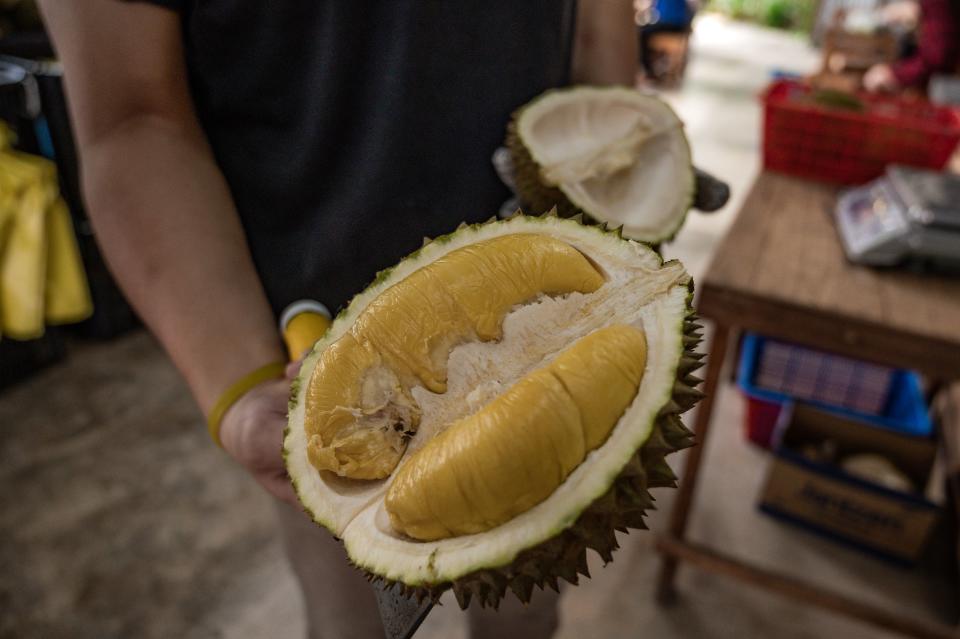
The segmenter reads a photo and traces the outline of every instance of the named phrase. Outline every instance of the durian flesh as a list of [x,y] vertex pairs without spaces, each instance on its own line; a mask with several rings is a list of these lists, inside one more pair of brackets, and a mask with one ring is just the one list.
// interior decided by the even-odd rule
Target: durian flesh
[[378,479],[390,475],[406,449],[406,438],[418,428],[421,410],[409,390],[418,384],[434,393],[446,392],[447,362],[452,347],[468,339],[491,340],[500,338],[502,318],[510,308],[544,294],[591,293],[603,284],[603,276],[574,247],[548,236],[516,233],[459,249],[420,269],[401,282],[381,293],[359,316],[349,331],[323,352],[308,384],[305,428],[309,438],[308,454],[315,467],[354,479]]
[[602,444],[637,391],[644,370],[646,346],[643,331],[623,324],[596,330],[560,354],[555,360],[525,377],[478,412],[448,427],[404,463],[391,483],[384,504],[394,529],[422,541],[483,532],[495,527],[530,509],[550,495],[590,451]]
[[[586,547],[595,548],[607,559],[614,528],[642,526],[640,514],[649,503],[645,487],[669,484],[669,469],[662,465],[662,455],[685,444],[686,436],[675,414],[692,404],[694,391],[678,397],[687,363],[690,281],[679,262],[664,263],[651,249],[600,229],[553,217],[518,218],[463,228],[428,245],[404,261],[355,298],[304,362],[293,397],[284,448],[288,469],[301,502],[314,519],[342,539],[352,562],[370,574],[432,596],[452,585],[463,606],[472,595],[493,606],[509,587],[525,600],[532,585],[554,584],[558,574],[574,581]],[[512,298],[492,339],[475,339],[469,331],[450,344],[441,393],[419,378],[404,383],[420,420],[395,468],[386,479],[369,480],[341,477],[311,464],[308,432],[311,379],[333,345],[352,333],[367,309],[375,308],[384,293],[414,278],[429,266],[456,259],[458,251],[483,252],[485,243],[532,235],[573,248],[603,281],[599,284],[553,288],[535,280],[526,293]],[[467,491],[480,507],[456,509],[456,496],[442,496],[445,471],[430,449],[457,450],[444,442],[461,439],[456,431],[472,422],[486,422],[490,445],[478,445],[473,458],[466,443],[454,474],[475,484]],[[551,394],[568,404],[560,424],[538,417],[536,398]],[[563,390],[529,390],[543,370],[570,374]],[[426,508],[442,510],[439,520],[422,524],[416,493],[436,491]],[[523,435],[549,440],[558,434],[551,428],[568,429],[562,446],[515,445]],[[574,413],[599,415],[588,420],[593,427],[580,443],[570,422]],[[604,337],[625,330],[631,346],[607,347]],[[433,476],[416,481],[404,480],[422,461]],[[606,503],[615,487],[617,505],[627,489],[630,512]],[[562,545],[545,561],[530,554],[557,542]],[[430,312],[445,305],[426,303],[419,321],[431,324]],[[520,449],[534,461],[510,467]],[[495,288],[493,279],[482,282],[477,291]],[[512,393],[531,398],[509,405]],[[605,521],[610,529],[579,528]],[[519,494],[520,507],[504,506]],[[483,511],[473,522],[465,511]],[[602,501],[603,512],[591,515]]]

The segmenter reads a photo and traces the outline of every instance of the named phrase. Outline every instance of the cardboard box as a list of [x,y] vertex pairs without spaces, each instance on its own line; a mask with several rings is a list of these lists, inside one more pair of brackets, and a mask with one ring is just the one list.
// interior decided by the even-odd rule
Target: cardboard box
[[[827,536],[851,543],[863,549],[903,562],[913,562],[919,557],[939,515],[939,507],[920,492],[926,486],[936,455],[936,445],[932,439],[911,436],[885,430],[818,410],[804,404],[795,404],[784,413],[785,429],[761,495],[760,506],[763,511],[816,531]],[[820,446],[828,439],[839,461],[852,454],[873,453],[889,460],[919,488],[915,493],[894,490],[848,473],[837,464],[814,460],[800,452],[806,448]]]

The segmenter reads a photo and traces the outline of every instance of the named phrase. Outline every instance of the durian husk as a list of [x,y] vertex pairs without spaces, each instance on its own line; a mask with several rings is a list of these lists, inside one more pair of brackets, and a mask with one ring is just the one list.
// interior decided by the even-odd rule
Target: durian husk
[[[557,187],[544,184],[540,177],[540,168],[523,142],[518,132],[518,120],[522,112],[522,108],[515,112],[508,123],[505,144],[511,154],[514,171],[514,188],[525,208],[531,215],[542,214],[555,208],[559,217],[571,217],[583,211],[577,206]],[[585,223],[598,223],[588,214],[584,214]]]
[[[683,326],[683,352],[679,361],[671,398],[660,408],[648,438],[615,478],[607,492],[592,502],[569,527],[550,539],[520,552],[510,563],[500,567],[480,569],[451,581],[413,585],[388,579],[357,566],[368,581],[422,603],[427,599],[437,604],[445,591],[452,590],[460,607],[466,610],[473,601],[485,608],[498,608],[500,601],[511,592],[524,604],[531,602],[535,589],[549,588],[558,592],[560,579],[577,586],[580,575],[588,577],[587,549],[595,551],[605,564],[612,561],[614,551],[619,548],[616,532],[627,533],[632,529],[646,530],[645,512],[654,509],[654,499],[649,490],[655,488],[675,488],[677,478],[665,459],[668,455],[695,445],[694,436],[682,422],[680,415],[692,408],[704,395],[696,388],[703,380],[692,374],[701,367],[705,355],[695,351],[702,341],[702,328],[692,308],[693,282],[688,284],[687,311]],[[568,217],[582,224],[588,223],[583,212],[578,209],[568,216],[564,216],[557,206],[551,205],[540,217]],[[622,239],[622,227],[609,228],[607,223],[594,221],[593,226]],[[392,267],[377,273],[374,284],[390,276]],[[292,386],[289,408],[295,407],[298,390]],[[442,239],[423,237],[423,247]],[[454,232],[471,226],[462,222]],[[498,221],[496,216],[476,226]]]
[[630,529],[647,529],[644,519],[647,511],[654,509],[654,499],[648,490],[663,487],[675,488],[677,478],[665,459],[667,455],[692,446],[695,438],[682,422],[680,415],[694,406],[704,396],[696,387],[702,380],[692,374],[702,365],[704,355],[694,351],[702,339],[702,329],[691,309],[684,323],[684,352],[679,363],[672,397],[660,410],[648,439],[620,472],[608,491],[589,506],[574,523],[557,536],[521,553],[508,565],[499,568],[477,570],[451,582],[412,586],[364,571],[368,580],[421,602],[428,599],[436,603],[444,592],[452,589],[460,607],[465,610],[474,600],[482,607],[496,608],[510,590],[523,603],[529,603],[536,588],[558,591],[560,578],[576,586],[580,575],[588,577],[587,549],[595,551],[605,564],[612,561],[614,551],[619,548],[616,532],[628,533]]
[[[578,216],[581,222],[588,225],[606,224],[572,202],[560,188],[545,183],[541,177],[541,168],[519,135],[518,123],[525,107],[521,107],[514,111],[508,123],[504,145],[510,152],[513,165],[514,188],[524,210],[533,216],[553,212],[560,217],[567,218]],[[674,231],[665,236],[654,239],[633,237],[629,238],[646,244],[659,252],[662,243],[671,241],[683,225],[682,218]],[[693,206],[696,185],[692,170],[690,176],[690,184],[682,184],[677,186],[688,191],[686,206],[687,210]]]

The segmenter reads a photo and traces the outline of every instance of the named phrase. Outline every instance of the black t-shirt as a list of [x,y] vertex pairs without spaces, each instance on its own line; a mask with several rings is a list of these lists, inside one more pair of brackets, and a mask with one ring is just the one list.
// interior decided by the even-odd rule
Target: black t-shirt
[[316,298],[334,309],[346,303],[381,270],[420,246],[423,238],[449,232],[461,221],[474,222],[490,218],[509,195],[496,177],[489,158],[502,140],[510,112],[540,92],[568,82],[575,0],[309,0],[293,2],[258,0],[149,0],[181,12],[190,80],[197,111],[242,219],[256,265],[275,311],[297,298]]

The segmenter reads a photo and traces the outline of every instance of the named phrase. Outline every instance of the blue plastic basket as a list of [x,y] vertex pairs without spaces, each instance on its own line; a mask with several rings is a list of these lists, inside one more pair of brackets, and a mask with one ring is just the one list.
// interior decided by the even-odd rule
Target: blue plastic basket
[[[805,398],[799,400],[836,415],[911,435],[927,437],[932,434],[933,428],[922,390],[920,377],[912,371],[897,369],[894,374],[890,390],[883,412],[880,416],[868,414]],[[767,339],[757,334],[746,333],[743,340],[738,372],[738,384],[744,393],[750,397],[769,402],[782,403],[795,400],[791,396],[755,386],[754,381],[763,346]]]

